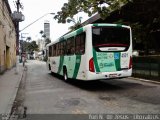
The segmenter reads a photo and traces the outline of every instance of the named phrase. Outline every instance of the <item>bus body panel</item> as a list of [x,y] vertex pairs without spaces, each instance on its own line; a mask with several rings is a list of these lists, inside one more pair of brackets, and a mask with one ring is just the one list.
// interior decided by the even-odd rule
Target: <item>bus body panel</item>
[[132,74],[132,69],[128,69],[128,70],[119,71],[115,72],[109,72],[95,73],[88,71],[86,71],[87,76],[87,80],[97,80],[112,79],[121,78],[128,77],[132,75],[131,72]]
[[52,72],[57,73],[58,72],[59,64],[60,59],[59,61],[60,57],[51,57],[50,60],[51,70]]
[[[94,64],[95,72],[91,72],[89,69],[89,67],[88,68],[86,72],[87,80],[107,79],[114,78],[128,77],[132,75],[132,68],[129,68],[130,59],[132,59],[132,38],[131,31],[130,27],[126,26],[120,26],[125,28],[130,29],[130,45],[127,51],[121,52],[96,52],[92,46],[87,46],[86,50],[87,48],[88,53],[86,53],[88,57],[87,58],[87,66],[89,66],[89,61],[92,57],[94,60]],[[87,45],[88,44],[92,45],[92,40],[91,29],[90,29],[87,41]]]
[[71,55],[73,56],[65,56],[64,65],[62,66],[66,66],[67,70],[67,72],[68,78],[72,78],[74,73],[74,70],[76,62],[76,55]]

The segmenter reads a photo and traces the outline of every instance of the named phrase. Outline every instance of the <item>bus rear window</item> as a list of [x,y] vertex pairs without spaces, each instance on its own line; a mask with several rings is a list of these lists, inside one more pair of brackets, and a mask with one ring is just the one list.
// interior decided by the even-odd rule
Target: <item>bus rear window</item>
[[[92,32],[92,40],[93,46],[96,50],[101,51],[101,50],[104,51],[124,51],[128,49],[130,45],[130,29],[121,27],[93,27]],[[105,49],[106,48],[108,49]]]

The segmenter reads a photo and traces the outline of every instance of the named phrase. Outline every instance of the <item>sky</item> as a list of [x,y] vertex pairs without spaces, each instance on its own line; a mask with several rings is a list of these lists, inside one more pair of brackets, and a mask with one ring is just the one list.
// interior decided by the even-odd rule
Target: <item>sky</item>
[[[21,30],[34,21],[41,17],[47,13],[56,13],[62,9],[60,8],[64,5],[63,4],[68,2],[68,0],[20,0],[23,6],[23,10],[20,10],[25,17],[25,20],[21,22],[20,23],[20,30]],[[70,30],[67,29],[74,24],[73,23],[59,24],[58,24],[57,20],[53,19],[54,15],[49,14],[47,15],[30,26],[24,30],[20,33],[20,37],[22,35],[23,37],[31,37],[33,41],[41,38],[41,36],[39,32],[42,30],[44,30],[44,21],[49,21],[50,23],[50,36],[52,41],[56,40],[58,38]],[[16,7],[15,2],[17,0],[9,0],[9,2],[12,12],[15,11],[16,11]],[[87,20],[88,18],[88,16],[84,13],[79,13],[75,18],[79,17],[83,17],[82,22]],[[24,39],[26,38],[22,38]]]

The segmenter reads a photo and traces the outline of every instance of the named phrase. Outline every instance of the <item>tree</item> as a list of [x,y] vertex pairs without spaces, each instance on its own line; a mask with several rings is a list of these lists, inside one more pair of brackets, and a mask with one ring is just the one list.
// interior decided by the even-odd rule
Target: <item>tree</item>
[[41,38],[46,38],[46,34],[45,36],[43,29],[42,31],[41,29],[39,33],[41,34]]
[[36,41],[33,41],[29,44],[28,49],[31,51],[38,51],[38,44],[37,46]]
[[[147,54],[146,55],[151,53],[152,54],[150,51],[155,51],[156,52],[160,51],[159,46],[160,45],[158,39],[160,27],[160,13],[159,11],[160,1],[154,0],[132,0],[134,1],[130,4],[127,4],[120,9],[120,10],[114,12],[114,14],[116,13],[118,17],[113,17],[115,18],[110,21],[108,22],[113,22],[117,23],[130,25],[132,29],[133,37],[133,49],[139,50],[143,51],[143,54]],[[114,21],[118,20],[117,22]],[[152,6],[154,7],[149,7]]]
[[45,41],[45,46],[50,43],[51,43],[51,41],[48,37]]
[[132,1],[130,0],[69,0],[68,3],[64,3],[63,8],[62,6],[61,11],[57,12],[57,13],[54,18],[57,19],[58,19],[58,23],[66,23],[66,22],[68,18],[72,19],[74,15],[75,15],[80,12],[84,12],[88,14],[88,16],[90,16],[98,12],[101,16],[103,18],[107,17],[108,15],[111,11],[119,8],[126,3]]
[[44,39],[46,38],[46,33],[45,35],[43,30],[40,30],[39,34],[40,33],[41,34],[41,38],[45,38]]
[[74,18],[70,19],[67,19],[67,21],[68,23],[73,22],[74,24],[74,25],[68,28],[72,30],[70,31],[73,31],[81,27],[82,27],[81,21],[82,17],[78,17],[80,18],[77,18],[77,22]]
[[45,39],[45,46],[50,43],[51,43],[51,40],[50,39],[46,37],[46,33],[45,35],[43,30],[40,31],[41,37]]
[[46,34],[44,34],[41,36],[45,39],[46,38]]
[[44,33],[43,29],[42,31],[41,29],[39,33],[41,34],[41,37]]
[[27,52],[31,53],[33,51],[38,51],[38,44],[37,46],[36,41],[29,42],[25,41],[24,40],[23,45],[25,52]]
[[27,40],[30,41],[31,41],[32,38],[31,37],[27,37],[26,40],[27,42]]

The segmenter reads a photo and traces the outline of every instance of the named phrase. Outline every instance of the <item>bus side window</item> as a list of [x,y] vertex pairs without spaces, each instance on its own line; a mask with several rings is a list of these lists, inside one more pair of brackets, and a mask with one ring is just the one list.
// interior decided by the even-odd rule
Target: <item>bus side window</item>
[[70,55],[70,40],[68,38],[67,43],[67,53],[65,54]]
[[56,52],[55,56],[58,56],[58,42],[55,46],[56,48]]
[[81,42],[80,53],[83,54],[85,53],[85,34],[84,32],[81,36]]
[[75,44],[73,36],[72,38],[67,39],[67,55],[73,55],[75,52],[75,45],[73,44]]
[[71,40],[71,54],[73,55],[75,52],[75,40],[73,36],[70,40]]
[[52,55],[52,46],[49,46],[49,57],[53,56]]
[[65,55],[65,41],[63,41],[59,44],[61,45],[60,50],[60,52],[61,50],[60,55]]
[[54,52],[54,45],[52,45],[50,50],[49,51],[51,50],[51,53],[49,53],[50,55],[48,56],[53,56]]
[[76,37],[76,52],[74,53],[78,54],[80,50],[80,35],[79,35],[77,36]]
[[66,55],[66,47],[67,49],[66,45],[66,41],[64,41],[63,44],[63,48],[64,54],[62,55]]
[[53,56],[56,56],[56,45],[54,45],[53,48]]
[[85,53],[85,33],[83,33],[77,36],[76,37],[76,54],[80,54],[81,55]]
[[60,54],[60,43],[58,43],[58,52],[57,56],[61,55]]

